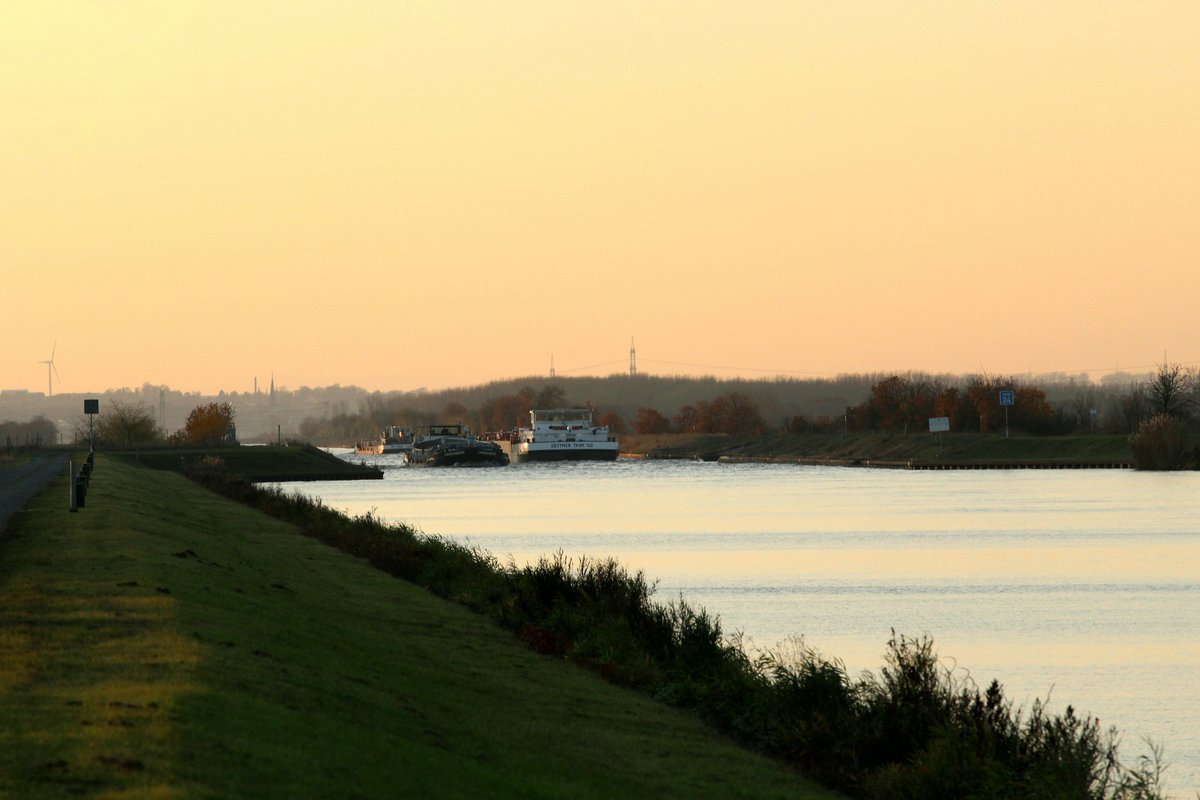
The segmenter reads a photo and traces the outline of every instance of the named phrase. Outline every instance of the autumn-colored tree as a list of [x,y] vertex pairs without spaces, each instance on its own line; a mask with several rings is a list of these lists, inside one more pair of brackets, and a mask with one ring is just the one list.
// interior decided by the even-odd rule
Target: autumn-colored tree
[[940,386],[929,380],[914,380],[891,376],[873,385],[865,407],[858,415],[865,416],[868,425],[873,429],[913,431],[925,429],[931,416],[950,416],[938,413]]
[[183,428],[172,436],[172,440],[195,444],[211,445],[225,442],[235,436],[234,409],[229,402],[217,403],[213,402],[198,406],[190,413]]
[[1053,434],[1062,432],[1061,428],[1067,424],[1064,420],[1061,424],[1058,416],[1048,402],[1044,391],[1036,387],[1018,386],[1014,391],[1015,402],[1010,414],[1010,424],[1032,434]]
[[870,427],[875,429],[894,430],[903,428],[906,422],[906,402],[908,394],[908,383],[900,376],[891,376],[873,385],[868,403],[868,416]]
[[491,398],[483,403],[479,412],[481,430],[502,431],[529,424],[529,411],[538,407],[535,403],[536,395],[530,387],[524,387],[516,394]]
[[695,406],[689,405],[685,405],[679,409],[671,423],[671,427],[676,431],[682,433],[687,433],[700,432],[700,425],[701,411]]
[[698,404],[700,419],[697,427],[701,432],[733,434],[759,434],[765,431],[767,426],[760,413],[757,404],[747,395],[737,392],[729,392],[718,396],[710,402]]
[[844,426],[846,430],[857,431],[869,430],[871,428],[870,409],[870,400],[861,403],[855,406],[847,406],[844,418]]
[[634,423],[634,430],[640,434],[661,434],[667,432],[671,422],[664,415],[652,408],[638,407]]
[[963,431],[965,421],[961,407],[962,394],[957,387],[943,387],[936,397],[933,416],[949,418],[950,429],[954,431]]
[[937,403],[941,388],[939,384],[928,380],[909,380],[905,409],[906,413],[906,423],[909,430],[922,430],[927,427],[929,418],[936,416]]
[[597,420],[599,425],[608,427],[611,434],[619,435],[626,433],[626,425],[622,417],[614,412],[610,411],[601,415]]
[[974,413],[979,421],[979,431],[986,432],[1004,428],[1004,410],[1000,403],[1000,391],[1013,389],[1015,382],[1012,378],[976,376],[969,380],[966,391],[974,408]]
[[673,420],[675,430],[682,432],[736,434],[758,434],[766,431],[768,427],[754,400],[747,395],[737,392],[729,392],[708,400],[702,400],[693,405],[684,405]]

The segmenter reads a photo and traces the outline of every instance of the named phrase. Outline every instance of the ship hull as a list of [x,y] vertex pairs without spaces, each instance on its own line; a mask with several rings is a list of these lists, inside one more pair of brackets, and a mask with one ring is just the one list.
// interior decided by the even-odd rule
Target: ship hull
[[451,445],[426,448],[415,447],[407,454],[408,462],[411,466],[441,467],[476,466],[506,466],[509,462],[509,457],[499,446],[489,443],[478,446],[459,447]]
[[564,442],[563,443],[531,444],[520,443],[512,447],[510,453],[513,461],[517,463],[538,462],[583,461],[614,461],[618,458],[619,450],[612,442]]

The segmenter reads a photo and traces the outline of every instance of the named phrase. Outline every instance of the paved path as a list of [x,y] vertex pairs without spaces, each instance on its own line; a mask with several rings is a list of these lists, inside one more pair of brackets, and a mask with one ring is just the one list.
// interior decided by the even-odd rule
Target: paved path
[[[30,460],[17,464],[0,466],[0,535],[4,531],[9,517],[45,488],[56,477],[65,475],[69,458],[68,454],[52,453],[37,453]],[[63,504],[67,504],[68,500],[64,492]]]

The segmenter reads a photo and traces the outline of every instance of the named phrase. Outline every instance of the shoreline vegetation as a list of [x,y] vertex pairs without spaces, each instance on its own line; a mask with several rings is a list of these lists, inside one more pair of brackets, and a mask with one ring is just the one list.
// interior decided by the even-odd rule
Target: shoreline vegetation
[[879,673],[850,676],[842,663],[795,640],[754,656],[744,650],[738,637],[724,634],[718,617],[679,598],[664,605],[653,599],[654,587],[641,572],[631,573],[612,559],[568,558],[560,551],[529,566],[501,565],[491,553],[365,515],[351,518],[303,495],[251,485],[231,475],[217,459],[207,459],[187,471],[193,481],[296,526],[305,534],[367,561],[374,567],[487,616],[538,653],[576,663],[611,682],[690,712],[750,749],[770,755],[824,785],[854,797],[1159,798],[1163,764],[1156,746],[1133,767],[1120,763],[1117,729],[1102,731],[1096,718],[1078,716],[1070,705],[1061,716],[1050,714],[1041,700],[1016,709],[997,679],[982,690],[967,674],[940,662],[931,637],[909,638],[893,631]]
[[[578,796],[694,796],[695,770],[637,785],[621,769],[587,777],[585,793],[539,758],[580,759],[580,753],[545,753],[549,741],[575,737],[579,715],[611,724],[621,696],[662,709],[639,722],[659,742],[661,720],[681,711],[742,745],[747,759],[768,756],[779,766],[712,795],[828,797],[791,770],[853,797],[1001,797],[1160,798],[1162,761],[1157,747],[1130,767],[1119,762],[1117,732],[1071,710],[1053,716],[1041,701],[1016,709],[996,680],[984,688],[939,660],[932,640],[894,633],[877,674],[849,675],[842,663],[795,640],[754,655],[722,630],[718,616],[683,600],[657,602],[652,582],[609,559],[569,559],[559,551],[530,566],[501,565],[492,554],[365,515],[352,518],[285,489],[255,486],[246,477],[290,470],[263,466],[297,448],[264,447],[101,457],[97,480],[85,513],[73,516],[45,497],[1,541],[0,578],[6,645],[0,667],[0,704],[23,725],[0,735],[0,751],[9,759],[0,793],[41,794],[51,785],[82,792],[129,783],[205,796],[322,796],[361,780],[363,795],[383,795],[413,779],[394,774],[414,745],[388,735],[367,746],[359,729],[346,742],[393,764],[367,766],[353,749],[330,752],[298,771],[296,755],[320,747],[310,726],[329,726],[320,709],[345,702],[348,685],[372,687],[372,697],[349,700],[376,709],[371,722],[390,730],[392,716],[426,720],[430,704],[459,705],[440,731],[402,734],[426,741],[466,737],[475,759],[473,778],[493,796],[525,796],[538,785]],[[523,644],[539,664],[573,664],[623,690],[583,708],[558,709],[564,729],[540,742],[518,737],[510,746],[534,751],[496,757],[477,728],[512,725],[463,689],[387,682],[399,651],[416,647],[432,663],[466,647],[468,682],[486,677],[493,691],[534,669],[509,651],[496,655],[479,638]],[[332,549],[312,550],[296,532],[355,558],[338,564],[352,572],[318,587],[302,586],[308,562],[331,558]],[[430,642],[422,623],[461,607],[474,612],[467,633]],[[420,784],[420,794],[462,796],[458,754]],[[508,701],[507,713],[529,721],[547,713],[537,692]],[[422,608],[364,609],[369,594],[396,592]],[[529,759],[499,792],[490,784],[504,759]],[[213,775],[230,753],[242,765],[228,775]],[[186,474],[193,486],[164,471],[138,468],[153,465]],[[358,648],[373,653],[368,662],[347,660]],[[599,771],[633,757],[617,752]],[[145,663],[127,664],[130,645]],[[453,603],[430,612],[434,596]],[[366,617],[369,631],[348,623]],[[340,646],[328,651],[335,628]]]
[[[754,656],[721,629],[719,617],[679,599],[662,605],[653,598],[653,584],[609,559],[567,559],[560,551],[528,567],[502,566],[492,554],[366,516],[351,518],[300,495],[250,484],[218,453],[193,459],[165,458],[162,465],[183,470],[194,482],[238,503],[232,509],[201,489],[168,488],[168,474],[137,469],[130,456],[102,460],[100,475],[110,471],[139,487],[137,496],[108,500],[101,491],[88,501],[113,514],[144,515],[157,508],[163,537],[188,534],[193,545],[169,537],[173,566],[193,564],[240,574],[232,601],[297,592],[298,577],[279,578],[241,531],[267,518],[232,511],[246,505],[284,523],[280,537],[297,531],[400,579],[395,587],[413,586],[475,612],[480,624],[547,657],[538,661],[573,663],[640,698],[693,715],[753,753],[770,756],[792,779],[791,796],[825,796],[788,771],[794,769],[828,787],[855,797],[1005,797],[1158,798],[1161,763],[1157,749],[1130,768],[1119,763],[1116,730],[1102,731],[1097,720],[1074,714],[1051,715],[1041,702],[1015,709],[997,681],[983,689],[938,659],[932,640],[893,634],[878,674],[849,675],[841,663],[794,641]],[[275,694],[274,682],[327,645],[306,625],[298,631],[293,612],[268,611],[255,599],[255,637],[283,637],[242,644],[244,619],[222,620],[233,609],[223,605],[211,625],[227,626],[219,635],[197,628],[180,648],[246,647],[274,672],[246,682],[245,698],[226,686],[228,707],[259,703],[256,693]],[[213,584],[194,587],[194,598],[161,583],[177,579],[162,573],[136,594],[180,604],[206,596]],[[345,685],[314,680],[304,692],[285,690],[290,703],[301,707],[335,701]],[[407,686],[399,713],[423,716],[428,698]],[[693,779],[665,786],[620,789],[623,796],[673,795]],[[397,647],[430,647],[418,630],[388,631]],[[512,797],[547,777],[531,765],[531,775],[513,779]],[[215,519],[232,513],[237,519],[217,526],[230,551],[214,557]],[[470,666],[501,682],[518,677],[495,673],[487,655]],[[250,739],[239,744],[242,759],[255,762],[266,757]],[[455,772],[441,774],[443,794],[459,794]],[[214,780],[193,764],[182,770],[194,781]],[[373,683],[391,664],[374,664],[365,680]],[[769,796],[774,793],[745,783],[744,796]],[[18,536],[27,543],[38,529],[27,522]],[[261,711],[291,718],[291,709],[275,706]],[[518,709],[518,715],[536,719],[544,708]],[[287,558],[292,548],[276,539],[277,557]],[[362,610],[342,608],[334,613],[355,618]],[[264,736],[273,723],[265,717],[257,722]],[[475,711],[458,722],[473,730]],[[311,637],[309,644],[288,644],[297,635]],[[149,701],[113,700],[146,709]],[[276,769],[289,757],[271,752]],[[177,524],[162,504],[176,504]],[[727,785],[717,796],[737,796]]]
[[[1200,469],[1200,373],[1164,362],[1155,373],[1127,376],[1127,382],[1093,384],[1084,376],[1044,376],[1046,380],[992,375],[866,374],[827,379],[722,380],[703,378],[610,375],[602,378],[521,378],[458,389],[370,392],[354,387],[305,388],[294,396],[225,395],[194,407],[175,433],[166,434],[167,390],[107,393],[93,432],[92,420],[77,415],[72,424],[74,442],[94,440],[108,447],[149,450],[173,443],[200,446],[238,442],[281,443],[287,419],[288,438],[329,447],[367,440],[394,426],[416,431],[434,423],[457,422],[489,439],[510,438],[534,408],[588,407],[597,423],[620,438],[625,456],[938,469],[1005,468],[1136,468],[1144,470]],[[0,423],[7,446],[61,440],[64,432],[42,415],[27,423]]]

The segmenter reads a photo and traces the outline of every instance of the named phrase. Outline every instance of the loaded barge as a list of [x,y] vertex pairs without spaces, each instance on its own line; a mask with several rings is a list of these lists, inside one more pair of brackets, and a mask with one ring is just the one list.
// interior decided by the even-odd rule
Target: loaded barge
[[480,439],[464,429],[461,424],[430,425],[426,434],[417,438],[406,455],[410,465],[419,466],[503,466],[509,464],[509,457],[498,444]]

